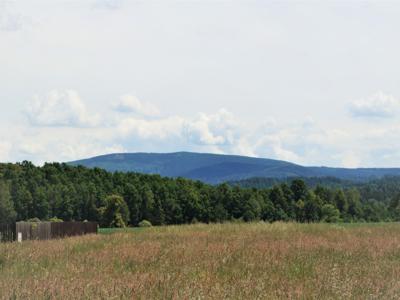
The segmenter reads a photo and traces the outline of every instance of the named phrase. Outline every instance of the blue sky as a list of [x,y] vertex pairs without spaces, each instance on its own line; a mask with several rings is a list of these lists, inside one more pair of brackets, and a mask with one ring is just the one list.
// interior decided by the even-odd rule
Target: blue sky
[[27,159],[39,164],[48,161],[68,161],[113,152],[154,152],[191,151],[238,154],[287,160],[306,165],[400,167],[400,59],[400,41],[398,37],[400,3],[396,1],[207,1],[64,0],[0,0],[0,161],[19,161]]

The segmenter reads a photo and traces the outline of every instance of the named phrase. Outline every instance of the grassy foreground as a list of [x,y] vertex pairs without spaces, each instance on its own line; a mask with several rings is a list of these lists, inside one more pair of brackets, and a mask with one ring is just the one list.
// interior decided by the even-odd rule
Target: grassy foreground
[[282,298],[301,299],[391,299],[400,298],[400,224],[331,225],[327,224],[292,224],[278,223],[272,224],[255,223],[249,224],[196,225],[164,227],[130,231],[41,242],[34,241],[21,244],[0,244],[0,299],[137,299],[197,299],[202,298],[225,299],[253,299],[257,298],[276,299]]

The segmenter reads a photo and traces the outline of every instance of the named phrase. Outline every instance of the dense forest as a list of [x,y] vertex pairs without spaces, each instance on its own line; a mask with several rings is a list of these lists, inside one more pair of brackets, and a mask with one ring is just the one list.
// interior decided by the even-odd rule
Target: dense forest
[[262,178],[258,177],[237,181],[228,182],[229,185],[234,186],[239,186],[242,188],[249,188],[266,189],[282,183],[289,184],[294,180],[299,179],[303,180],[308,187],[315,188],[319,186],[322,186],[334,189],[340,188],[345,189],[350,189],[354,188],[358,190],[362,200],[375,200],[382,202],[389,203],[396,195],[400,194],[400,176],[392,176],[388,175],[381,178],[372,178],[366,181],[355,181],[340,179],[333,177],[312,177],[298,178],[294,177],[284,178]]
[[0,164],[0,223],[37,218],[41,220],[60,219],[65,221],[74,220],[84,220],[97,221],[103,226],[136,226],[145,219],[154,225],[191,223],[196,222],[218,222],[240,220],[246,221],[261,220],[269,221],[328,222],[370,222],[398,220],[400,216],[399,178],[390,177],[356,186],[324,186],[319,184],[308,188],[306,182],[300,179],[276,183],[271,188],[249,188],[226,184],[214,186],[181,178],[174,179],[153,175],[146,175],[135,173],[108,172],[99,168],[90,169],[80,166],[76,167],[55,163],[37,167],[29,162],[14,164]]
[[348,188],[356,186],[359,183],[354,181],[336,178],[336,177],[327,176],[325,177],[282,177],[278,178],[268,177],[254,177],[246,179],[241,180],[229,181],[227,183],[232,186],[239,186],[243,188],[252,188],[263,189],[270,188],[276,185],[284,183],[289,184],[294,180],[299,179],[303,180],[308,187],[314,188],[318,186],[323,186],[331,188]]

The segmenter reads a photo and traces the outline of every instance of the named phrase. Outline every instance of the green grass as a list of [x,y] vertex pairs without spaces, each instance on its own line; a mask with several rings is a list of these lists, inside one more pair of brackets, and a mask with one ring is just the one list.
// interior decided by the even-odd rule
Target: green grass
[[123,233],[130,233],[128,232],[136,233],[141,231],[145,228],[133,227],[128,227],[126,228],[100,228],[98,232],[100,233],[98,234],[106,234]]
[[36,241],[0,245],[0,299],[198,299],[400,299],[400,224],[394,223],[360,224],[338,224],[252,223],[248,224],[226,224],[173,226],[117,230],[113,229],[101,229],[101,234],[42,242]]

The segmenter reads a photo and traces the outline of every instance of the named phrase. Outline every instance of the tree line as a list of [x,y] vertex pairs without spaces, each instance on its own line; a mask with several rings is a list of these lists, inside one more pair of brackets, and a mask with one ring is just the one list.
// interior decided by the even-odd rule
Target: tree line
[[[379,200],[369,197],[367,190],[355,187],[347,188],[327,187],[320,185],[311,188],[301,179],[276,184],[270,188],[246,188],[224,184],[214,186],[182,178],[167,178],[156,175],[149,175],[134,173],[108,172],[99,168],[89,169],[81,166],[75,167],[65,164],[53,163],[38,167],[27,161],[16,164],[0,164],[0,223],[32,219],[37,218],[41,220],[58,219],[66,221],[98,221],[102,226],[111,227],[136,226],[145,219],[154,225],[182,224],[197,222],[220,222],[236,220],[250,221],[259,220],[269,221],[326,222],[372,222],[398,220],[400,209],[400,198],[397,193],[388,198]],[[371,194],[377,193],[376,183],[370,187]]]

